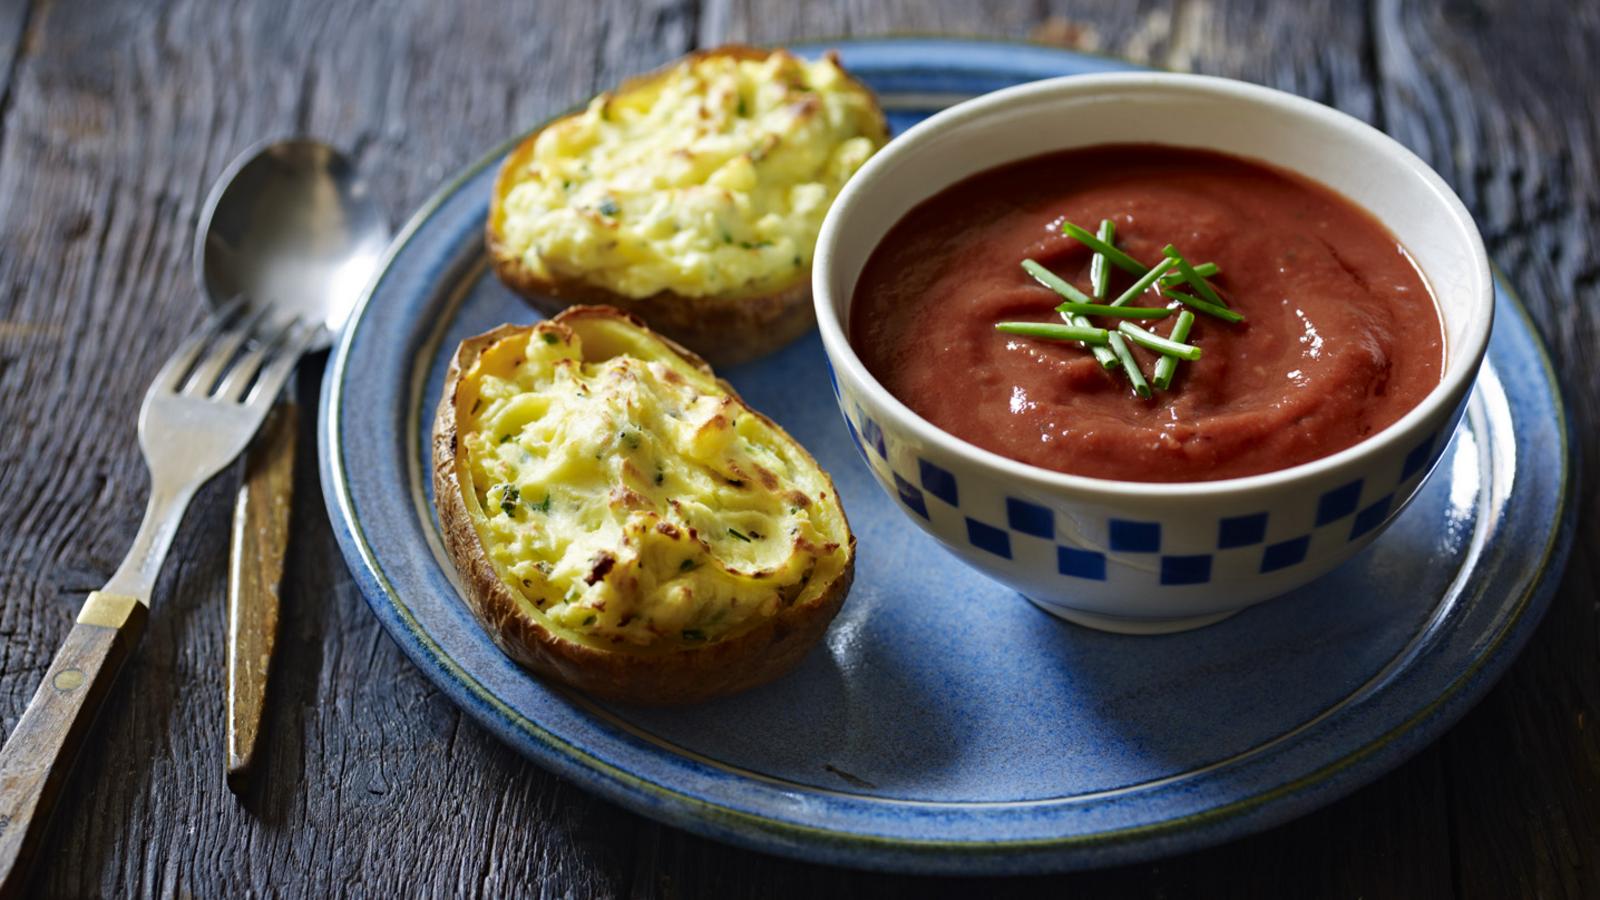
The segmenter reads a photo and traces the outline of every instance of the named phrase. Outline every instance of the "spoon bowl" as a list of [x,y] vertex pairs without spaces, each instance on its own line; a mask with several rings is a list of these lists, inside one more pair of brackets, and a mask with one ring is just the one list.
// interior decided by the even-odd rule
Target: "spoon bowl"
[[325,349],[342,327],[385,252],[390,239],[390,228],[376,199],[349,159],[333,148],[315,140],[296,138],[263,143],[246,152],[222,174],[205,205],[196,237],[194,263],[197,278],[214,308],[238,296],[251,311],[263,310],[269,323],[282,324],[296,318],[324,325],[311,349]]

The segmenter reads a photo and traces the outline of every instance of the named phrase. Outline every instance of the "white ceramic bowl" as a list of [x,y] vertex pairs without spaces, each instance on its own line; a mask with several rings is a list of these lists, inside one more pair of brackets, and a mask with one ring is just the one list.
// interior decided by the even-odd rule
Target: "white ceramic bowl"
[[[1451,437],[1487,346],[1493,312],[1492,280],[1482,240],[1467,210],[1442,179],[1406,148],[1355,118],[1294,95],[1230,80],[1191,75],[1136,73],[1073,76],[1032,83],[982,96],[933,116],[894,140],[849,181],[821,227],[813,274],[816,312],[842,410],[875,476],[914,521],[959,557],[1063,618],[1102,629],[1155,633],[1198,627],[1305,584],[1340,564],[1373,540],[1416,493]],[[858,275],[881,238],[909,209],[959,180],[1009,162],[1059,150],[1109,143],[1154,143],[1216,150],[1295,171],[1333,189],[1379,218],[1409,250],[1437,297],[1447,336],[1443,381],[1401,420],[1349,449],[1299,466],[1246,478],[1178,484],[1124,482],[1070,475],[1019,463],[959,440],[919,417],[884,389],[866,370],[846,339],[849,310]]]

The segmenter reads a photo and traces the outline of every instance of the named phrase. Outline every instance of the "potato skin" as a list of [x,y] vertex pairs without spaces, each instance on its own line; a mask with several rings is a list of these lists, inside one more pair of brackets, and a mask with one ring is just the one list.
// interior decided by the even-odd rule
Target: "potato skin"
[[[695,703],[744,690],[774,679],[794,666],[821,637],[840,608],[853,580],[856,538],[848,530],[848,560],[838,576],[812,601],[780,609],[777,615],[740,634],[713,643],[647,652],[601,649],[563,637],[522,612],[520,606],[491,563],[466,505],[459,447],[457,394],[463,376],[486,348],[506,338],[530,331],[532,326],[504,325],[461,343],[449,367],[433,430],[433,477],[436,506],[446,549],[459,574],[468,607],[498,646],[515,661],[536,673],[606,700],[653,706]],[[570,322],[585,317],[614,317],[647,331],[641,320],[614,308],[578,306],[556,316],[554,322]],[[695,354],[669,341],[671,348],[694,366],[710,373],[710,367]],[[779,434],[793,440],[767,417],[751,410]],[[719,380],[719,385],[737,399],[731,387]],[[837,502],[831,478],[823,473]],[[817,462],[801,448],[811,466]]]
[[[688,347],[716,366],[728,366],[763,356],[807,333],[815,324],[810,285],[810,267],[799,270],[791,282],[760,296],[721,295],[687,296],[666,290],[641,298],[633,298],[577,280],[542,278],[530,270],[505,244],[499,227],[504,218],[503,204],[533,152],[535,142],[543,130],[582,111],[549,121],[529,134],[503,161],[494,186],[486,229],[486,243],[491,262],[500,279],[544,315],[551,316],[574,304],[605,304],[644,319],[655,332]],[[730,45],[691,54],[651,73],[625,81],[613,93],[624,94],[664,77],[682,62],[720,56],[759,61],[777,51],[741,45]],[[887,136],[887,121],[874,101],[882,134]],[[874,95],[855,78],[849,79],[869,97]]]

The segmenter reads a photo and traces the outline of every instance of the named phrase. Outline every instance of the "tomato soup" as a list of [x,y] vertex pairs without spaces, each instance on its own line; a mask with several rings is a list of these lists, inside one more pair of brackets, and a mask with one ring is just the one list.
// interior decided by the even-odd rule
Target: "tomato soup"
[[[850,315],[850,340],[869,371],[909,408],[947,433],[1004,456],[1051,470],[1111,479],[1158,482],[1202,481],[1253,475],[1305,463],[1351,446],[1398,420],[1441,381],[1444,359],[1443,327],[1433,296],[1404,248],[1380,222],[1334,192],[1297,175],[1243,159],[1197,150],[1151,145],[1106,145],[1045,155],[989,170],[945,189],[906,214],[874,249],[856,284]],[[1169,245],[1193,266],[1216,265],[1206,283],[1241,322],[1197,312],[1185,341],[1203,355],[1171,364],[1170,384],[1141,398],[1123,366],[1108,368],[1084,344],[1000,332],[997,323],[1063,323],[1061,294],[1044,286],[1020,266],[1031,259],[1085,294],[1092,294],[1092,247],[1062,232],[1063,222],[1094,231],[1104,219],[1114,223],[1114,245],[1145,268],[1159,265]],[[1180,303],[1156,284],[1124,305],[1174,309],[1165,319],[1132,321],[1153,335],[1170,336]],[[1130,342],[1126,348],[1146,381],[1155,375],[1160,354]],[[1102,305],[1128,291],[1136,275],[1113,267]],[[1089,322],[1115,335],[1119,318],[1088,316]],[[1199,296],[1191,281],[1171,289]]]

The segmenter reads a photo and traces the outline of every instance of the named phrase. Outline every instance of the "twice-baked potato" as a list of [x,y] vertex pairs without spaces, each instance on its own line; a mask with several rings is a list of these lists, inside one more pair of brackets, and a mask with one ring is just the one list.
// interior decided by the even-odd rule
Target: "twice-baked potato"
[[694,54],[593,99],[583,111],[555,120],[528,136],[501,164],[485,229],[489,254],[500,278],[547,315],[574,303],[604,303],[638,315],[657,331],[680,342],[719,366],[759,356],[805,333],[813,323],[809,285],[812,254],[823,217],[842,186],[887,139],[886,121],[871,92],[844,72],[833,54],[811,63],[782,50],[730,46]]
[[435,502],[447,548],[474,614],[506,654],[533,671],[601,697],[640,704],[684,704],[738,691],[772,679],[794,665],[821,636],[842,603],[853,577],[854,539],[830,478],[800,445],[771,420],[752,410],[696,356],[612,307],[575,307],[537,326],[506,325],[463,342],[452,360],[435,420],[433,451]]

